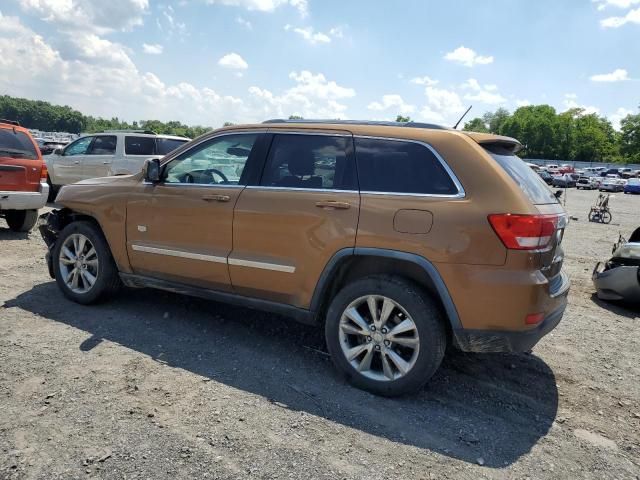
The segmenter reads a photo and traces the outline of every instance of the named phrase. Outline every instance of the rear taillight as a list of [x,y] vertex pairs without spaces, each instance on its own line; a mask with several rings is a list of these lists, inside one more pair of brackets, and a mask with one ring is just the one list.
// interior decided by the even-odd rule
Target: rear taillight
[[493,214],[488,216],[489,222],[500,239],[508,249],[523,250],[528,250],[541,249],[548,246],[557,228],[559,219],[559,215],[532,215],[510,214]]
[[40,179],[46,181],[48,176],[48,172],[46,164],[43,161],[42,165],[41,174]]

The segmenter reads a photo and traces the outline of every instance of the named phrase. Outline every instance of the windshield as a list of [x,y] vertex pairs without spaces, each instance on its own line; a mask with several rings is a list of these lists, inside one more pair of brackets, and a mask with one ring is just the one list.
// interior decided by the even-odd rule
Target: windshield
[[0,157],[5,157],[27,159],[38,159],[38,154],[34,145],[28,135],[23,132],[10,129],[4,129],[0,129]]
[[630,179],[629,178],[628,185],[640,185],[640,179]]
[[157,138],[157,154],[165,155],[171,152],[189,140],[182,139]]
[[[527,166],[525,162],[517,156],[509,151],[501,147],[491,146],[487,146],[486,149],[496,161],[520,187],[522,190],[534,204],[546,204],[559,202],[541,178]],[[564,178],[572,178],[565,175]]]

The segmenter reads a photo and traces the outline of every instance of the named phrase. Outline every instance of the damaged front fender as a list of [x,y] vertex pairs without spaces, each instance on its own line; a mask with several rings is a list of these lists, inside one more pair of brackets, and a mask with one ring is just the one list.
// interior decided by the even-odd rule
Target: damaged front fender
[[640,227],[633,232],[628,242],[621,237],[614,245],[612,257],[606,263],[600,262],[596,265],[592,274],[592,279],[599,299],[610,301],[623,301],[636,303],[640,302]]

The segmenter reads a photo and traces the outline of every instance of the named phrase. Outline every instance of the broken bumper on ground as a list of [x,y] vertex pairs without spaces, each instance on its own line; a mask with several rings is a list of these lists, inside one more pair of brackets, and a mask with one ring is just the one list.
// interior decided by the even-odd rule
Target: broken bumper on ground
[[593,271],[592,278],[599,299],[609,301],[617,301],[640,302],[640,267],[636,265],[612,265],[608,262],[606,263],[598,263]]
[[45,258],[47,263],[49,273],[51,278],[55,278],[51,256],[51,252],[58,238],[60,232],[64,226],[62,215],[59,209],[54,211],[42,214],[39,217],[37,225],[43,239],[48,248]]

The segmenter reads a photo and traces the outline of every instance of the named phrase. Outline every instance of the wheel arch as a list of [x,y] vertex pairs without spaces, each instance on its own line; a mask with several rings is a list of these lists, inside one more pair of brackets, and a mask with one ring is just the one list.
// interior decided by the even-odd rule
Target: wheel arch
[[447,287],[435,266],[426,258],[416,254],[388,249],[355,247],[340,250],[332,257],[325,267],[318,281],[311,300],[310,309],[317,321],[321,318],[322,314],[326,309],[331,298],[348,282],[371,274],[391,274],[401,276],[413,281],[431,293],[442,309],[447,320],[447,330],[450,335],[455,335],[456,331],[462,328],[458,313]]

